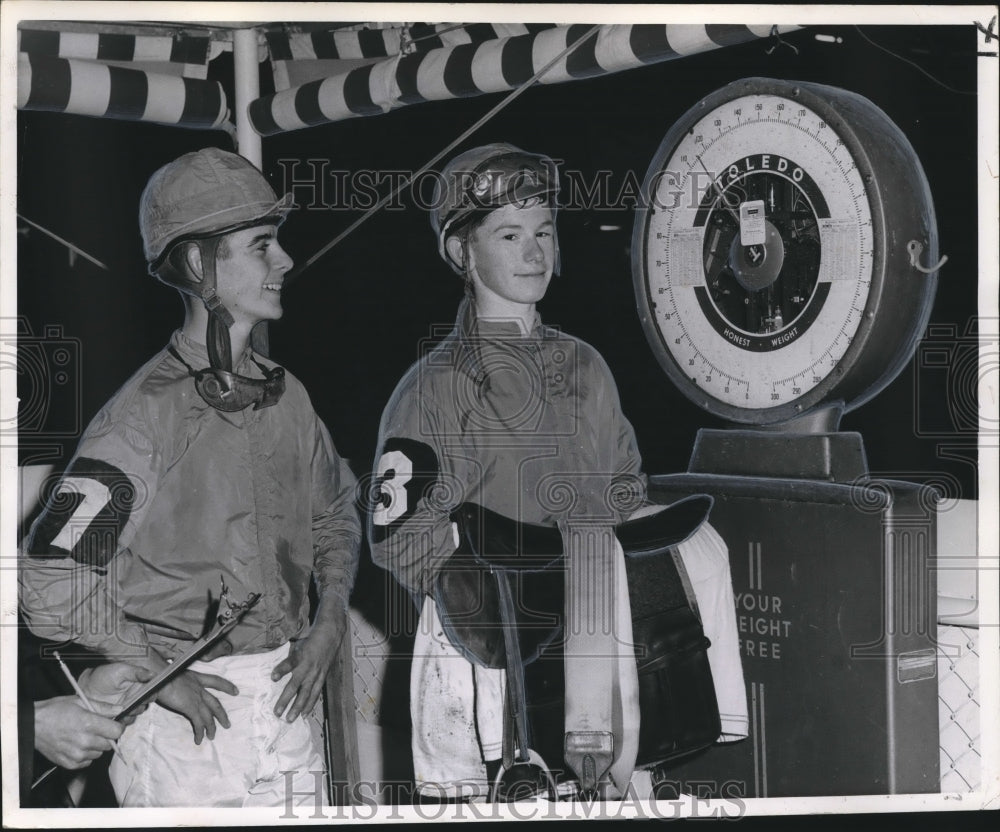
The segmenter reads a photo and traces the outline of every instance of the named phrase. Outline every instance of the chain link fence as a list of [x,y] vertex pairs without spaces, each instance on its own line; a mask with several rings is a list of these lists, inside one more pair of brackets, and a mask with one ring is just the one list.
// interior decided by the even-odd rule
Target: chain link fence
[[387,639],[377,627],[368,621],[362,616],[352,609],[351,613],[355,702],[359,721],[378,726],[381,722],[382,688],[386,654],[389,647]]
[[976,792],[981,786],[980,706],[979,681],[979,630],[975,628],[944,625],[939,625],[938,678],[941,786],[941,792]]

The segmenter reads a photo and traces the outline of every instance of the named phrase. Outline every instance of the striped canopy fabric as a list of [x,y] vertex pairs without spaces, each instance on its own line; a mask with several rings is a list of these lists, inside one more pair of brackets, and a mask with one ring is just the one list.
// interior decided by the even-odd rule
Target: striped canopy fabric
[[337,29],[314,29],[310,31],[297,31],[289,26],[266,33],[267,46],[272,60],[385,58],[393,55],[422,53],[440,48],[535,33],[554,28],[557,24],[535,23],[527,24],[511,23],[438,24],[415,23],[406,25],[396,24],[367,24]]
[[[273,62],[346,61],[341,71],[289,85],[251,103],[249,113],[254,129],[265,136],[358,116],[379,114],[409,104],[511,90],[524,83],[592,27],[585,25],[540,25],[505,28],[496,24],[442,25],[420,29],[409,27],[386,31],[318,32],[295,34],[270,33],[267,38]],[[597,35],[554,66],[538,83],[552,84],[607,74],[761,38],[797,27],[678,24],[652,25],[602,25]]]
[[19,109],[53,111],[98,117],[151,122],[194,128],[215,129],[227,123],[228,109],[226,94],[219,82],[206,80],[209,60],[220,51],[207,31],[151,31],[141,34],[111,25],[100,27],[94,24],[58,24],[58,29],[45,22],[22,24],[18,32],[18,66],[17,105]]
[[114,31],[116,27],[110,26],[104,31],[87,28],[80,31],[52,29],[40,23],[22,25],[18,32],[18,51],[37,57],[89,60],[134,68],[155,66],[158,72],[202,79],[206,79],[209,59],[214,58],[211,35],[206,31],[143,34]]
[[[248,115],[254,130],[265,136],[359,116],[380,114],[410,104],[513,90],[531,79],[593,27],[536,23],[445,23],[289,24],[277,23],[256,25],[260,57],[270,57],[274,92],[249,103]],[[197,128],[234,130],[226,92],[218,81],[208,79],[208,65],[214,57],[233,48],[233,29],[222,25],[125,24],[34,21],[19,24],[17,107]],[[766,37],[798,27],[691,24],[600,25],[598,33],[549,68],[538,83],[554,84],[616,72]]]
[[327,28],[299,31],[300,27],[285,26],[267,31],[265,35],[267,48],[272,64],[275,90],[281,91],[315,80],[319,80],[396,55],[421,54],[432,50],[535,33],[554,28],[556,24],[537,23],[529,24],[507,23],[443,24],[414,23],[410,24],[365,24],[331,30]]

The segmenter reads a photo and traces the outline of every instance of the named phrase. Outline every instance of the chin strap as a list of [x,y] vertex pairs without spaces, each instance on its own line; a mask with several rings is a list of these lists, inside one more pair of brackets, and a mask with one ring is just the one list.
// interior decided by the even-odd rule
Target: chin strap
[[211,367],[232,372],[232,353],[229,329],[234,320],[230,312],[222,303],[216,291],[216,269],[217,253],[222,237],[216,236],[196,241],[201,254],[202,270],[202,279],[199,296],[209,313],[209,318],[206,330],[206,343]]
[[[216,303],[213,307],[206,301],[209,312],[209,318],[206,330],[206,343],[211,368],[232,371],[232,353],[229,326],[233,319],[224,306],[219,303],[216,295],[215,299]],[[229,323],[225,322],[228,317]]]
[[224,237],[218,235],[186,241],[198,247],[202,266],[201,278],[191,275],[189,266],[176,266],[167,273],[160,272],[158,267],[150,266],[150,271],[161,281],[202,302],[209,314],[206,330],[206,342],[210,366],[214,369],[232,372],[232,349],[229,331],[234,322],[233,316],[223,304],[217,292],[216,267],[219,247]]

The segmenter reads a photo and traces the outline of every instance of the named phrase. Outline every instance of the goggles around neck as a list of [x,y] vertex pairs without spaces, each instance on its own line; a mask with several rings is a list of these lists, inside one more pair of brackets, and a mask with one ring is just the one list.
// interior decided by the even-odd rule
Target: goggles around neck
[[215,409],[226,412],[239,412],[252,404],[254,410],[272,406],[279,401],[285,390],[285,371],[283,367],[268,368],[252,357],[250,358],[264,374],[264,378],[253,378],[222,369],[210,367],[200,370],[194,370],[171,345],[167,350],[183,364],[195,381],[196,390],[205,402]]
[[455,172],[455,176],[460,178],[456,204],[441,227],[442,238],[457,230],[477,212],[492,210],[510,204],[523,205],[536,198],[549,198],[553,203],[559,188],[557,170],[552,162],[545,157],[519,152],[512,152],[491,157],[471,171]]

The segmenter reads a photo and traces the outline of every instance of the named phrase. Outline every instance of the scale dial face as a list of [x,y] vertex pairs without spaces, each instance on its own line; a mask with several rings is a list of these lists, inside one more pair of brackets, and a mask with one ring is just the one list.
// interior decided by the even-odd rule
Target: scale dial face
[[884,261],[879,225],[873,216],[884,208],[877,176],[856,132],[837,114],[832,87],[825,96],[802,95],[803,85],[752,79],[726,88],[692,109],[667,135],[647,175],[633,242],[637,296],[647,335],[665,369],[682,391],[705,409],[736,421],[761,423],[785,421],[822,402],[838,399],[835,389],[849,369],[851,348],[866,338],[880,296]]

